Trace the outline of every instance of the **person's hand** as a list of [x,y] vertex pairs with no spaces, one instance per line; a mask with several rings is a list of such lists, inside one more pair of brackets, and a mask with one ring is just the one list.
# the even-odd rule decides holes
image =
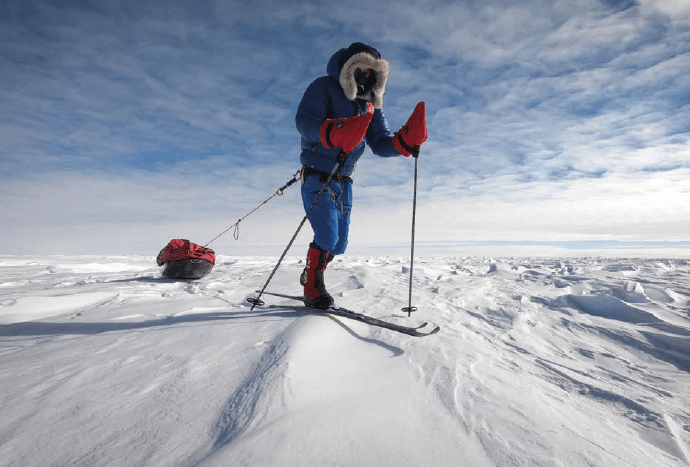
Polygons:
[[373,115],[374,108],[372,104],[368,104],[366,113],[360,116],[338,119],[328,119],[323,122],[320,135],[322,144],[326,147],[341,147],[344,153],[349,153],[359,145],[365,136]]
[[428,135],[425,113],[425,104],[423,101],[418,103],[408,121],[399,131],[395,133],[392,143],[395,149],[401,154],[407,157],[411,155],[418,156],[420,147],[427,139]]

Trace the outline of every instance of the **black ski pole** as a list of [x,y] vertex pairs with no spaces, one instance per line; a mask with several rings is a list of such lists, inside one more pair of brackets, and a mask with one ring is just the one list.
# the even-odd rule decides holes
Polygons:
[[256,298],[251,297],[246,300],[253,305],[250,310],[251,312],[256,305],[263,305],[264,303],[261,298],[271,280],[277,271],[284,258],[291,247],[301,229],[307,220],[310,213],[317,203],[320,197],[329,185],[331,180],[339,168],[345,160],[347,154],[341,151],[332,170],[306,213],[282,254],[266,282],[259,293],[259,294]]
[[409,287],[408,306],[402,308],[402,311],[408,313],[408,318],[411,314],[411,312],[417,311],[417,307],[412,306],[412,286],[413,274],[414,258],[415,236],[416,209],[417,191],[418,165],[419,150],[418,146],[412,154],[415,158],[414,175],[413,204],[412,219],[411,242],[410,276],[409,277]]

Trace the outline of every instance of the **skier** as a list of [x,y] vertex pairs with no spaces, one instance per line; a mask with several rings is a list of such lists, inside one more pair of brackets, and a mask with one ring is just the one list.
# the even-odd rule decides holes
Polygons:
[[424,102],[420,102],[405,125],[396,133],[391,133],[382,109],[384,92],[389,73],[389,64],[374,47],[357,42],[334,53],[327,64],[327,75],[316,79],[307,88],[296,112],[296,125],[301,137],[301,191],[304,208],[308,211],[337,163],[341,163],[308,217],[315,235],[307,251],[306,265],[299,279],[304,289],[305,305],[325,310],[335,302],[326,289],[323,276],[327,266],[334,256],[344,253],[347,246],[352,198],[352,175],[356,163],[364,151],[364,138],[375,155],[385,157],[418,155],[419,148],[427,138]]

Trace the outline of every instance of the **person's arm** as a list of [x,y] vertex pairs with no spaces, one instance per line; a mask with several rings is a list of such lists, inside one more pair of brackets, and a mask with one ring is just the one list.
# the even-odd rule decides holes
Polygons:
[[307,88],[298,107],[295,119],[297,129],[304,139],[317,143],[321,142],[321,125],[327,117],[328,109],[328,97],[321,80],[316,80]]

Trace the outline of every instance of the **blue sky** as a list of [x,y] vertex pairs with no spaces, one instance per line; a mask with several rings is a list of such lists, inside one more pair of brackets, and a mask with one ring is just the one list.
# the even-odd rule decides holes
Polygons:
[[[0,4],[0,254],[59,253],[156,253],[170,238],[184,237],[203,244],[273,193],[299,168],[299,137],[294,124],[295,110],[308,83],[324,74],[329,56],[354,41],[364,41],[379,49],[392,66],[383,108],[393,131],[403,124],[418,101],[425,100],[430,134],[419,159],[418,242],[614,242],[686,242],[690,240],[690,6],[686,0],[476,1],[317,2],[267,1],[178,1],[38,2],[9,0]],[[409,242],[413,161],[407,158],[379,159],[368,150],[357,166],[351,244],[372,247]],[[243,222],[239,242],[226,235],[212,245],[220,254],[233,254],[248,246],[278,255],[303,217],[297,186]],[[308,225],[297,244],[309,242]]]

